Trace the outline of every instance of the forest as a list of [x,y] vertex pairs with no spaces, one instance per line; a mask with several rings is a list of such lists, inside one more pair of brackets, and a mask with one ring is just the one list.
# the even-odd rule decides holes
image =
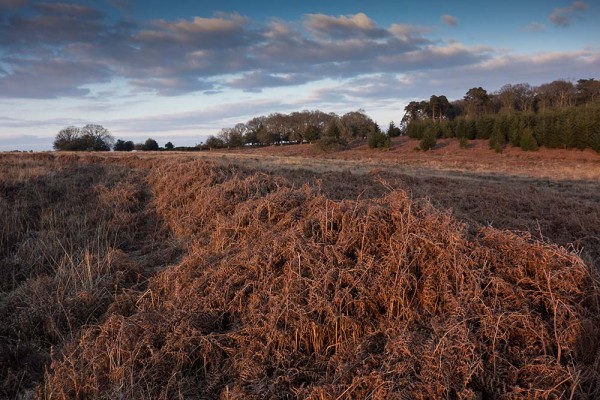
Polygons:
[[442,137],[463,139],[489,139],[491,148],[501,152],[506,144],[526,150],[535,150],[540,146],[551,148],[591,148],[600,153],[600,81],[593,79],[579,79],[576,84],[565,80],[558,80],[535,87],[525,83],[504,85],[498,92],[490,93],[480,87],[470,88],[462,99],[450,102],[444,95],[432,95],[429,100],[413,101],[406,106],[402,124],[403,132],[411,138]]

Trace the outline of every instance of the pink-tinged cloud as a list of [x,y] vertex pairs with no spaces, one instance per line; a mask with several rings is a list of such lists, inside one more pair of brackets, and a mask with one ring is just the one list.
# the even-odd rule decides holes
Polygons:
[[458,26],[459,21],[458,20],[456,17],[448,14],[446,14],[442,16],[441,17],[442,22],[443,22],[448,25],[454,27]]
[[358,37],[385,37],[388,33],[385,29],[379,28],[365,13],[357,13],[359,14],[338,17],[321,14],[308,14],[305,18],[304,25],[314,36],[319,37],[327,38],[348,39]]
[[[117,79],[124,82],[125,88],[133,93],[147,92],[170,96],[196,92],[212,93],[234,89],[257,93],[266,88],[292,86],[327,80],[343,80],[371,74],[412,74],[416,71],[446,71],[460,67],[481,66],[485,63],[503,59],[504,51],[484,46],[470,46],[454,41],[431,40],[427,35],[431,32],[425,27],[397,24],[386,27],[379,25],[363,13],[340,16],[309,14],[300,21],[272,21],[262,23],[237,14],[219,14],[212,17],[195,17],[175,21],[157,20],[138,23],[130,20],[109,21],[93,8],[69,3],[37,3],[34,14],[0,21],[0,45],[5,51],[0,57],[0,98],[48,98],[84,96],[90,93],[86,86]],[[572,6],[574,11],[585,6],[576,2]]]
[[548,18],[551,22],[557,26],[562,27],[566,27],[570,25],[572,21],[572,17],[577,14],[580,14],[580,12],[586,10],[588,6],[585,2],[581,1],[574,1],[569,7],[559,8],[555,8],[552,12]]

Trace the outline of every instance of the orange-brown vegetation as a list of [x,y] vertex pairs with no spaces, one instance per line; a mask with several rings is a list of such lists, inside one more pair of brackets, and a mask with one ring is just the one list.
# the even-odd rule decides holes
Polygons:
[[[592,398],[600,395],[600,282],[593,263],[599,251],[591,249],[584,259],[562,247],[535,239],[531,235],[484,226],[486,218],[502,220],[508,229],[527,228],[536,221],[533,206],[552,213],[558,210],[542,206],[556,194],[540,180],[511,177],[490,179],[462,173],[425,177],[384,170],[315,172],[285,165],[234,166],[229,155],[213,154],[209,162],[190,156],[47,156],[40,160],[24,156],[2,156],[0,168],[10,173],[13,165],[26,165],[30,173],[10,174],[0,182],[0,212],[12,222],[2,225],[2,259],[13,259],[1,273],[15,276],[0,292],[0,312],[4,323],[0,334],[2,389],[9,396],[38,384],[36,394],[43,398],[465,398]],[[596,222],[600,211],[593,204],[593,182],[551,181],[558,186],[589,190],[569,195],[585,204],[572,207],[575,224],[556,240],[595,242],[577,235],[596,235],[585,214]],[[516,201],[534,197],[522,205],[523,219],[515,221],[514,202],[458,207],[463,196],[479,194],[475,199],[495,201],[512,192]],[[50,239],[72,235],[64,252],[42,260],[26,274],[20,274],[34,256],[57,248]],[[546,237],[567,215],[540,215],[540,229]],[[36,362],[19,362],[23,345]],[[55,213],[52,225],[41,224],[40,214]],[[92,297],[97,309],[83,307]]]
[[146,269],[162,265],[172,257],[176,249],[166,241],[168,231],[159,229],[158,218],[146,205],[150,197],[142,172],[120,166],[78,161],[75,155],[56,157],[45,154],[30,155],[1,155],[0,163],[0,397],[14,398],[16,393],[42,380],[45,366],[49,364],[51,347],[59,348],[79,335],[81,329],[102,319],[110,305],[123,290],[143,285],[148,275]]
[[276,163],[304,169],[311,168],[321,172],[336,169],[366,171],[377,168],[383,168],[387,171],[424,175],[428,176],[432,173],[453,172],[463,172],[505,176],[530,177],[557,180],[589,180],[600,181],[600,154],[590,150],[566,150],[542,148],[534,152],[525,152],[517,148],[507,147],[501,154],[490,150],[488,140],[469,140],[466,148],[461,148],[457,139],[438,139],[435,149],[427,152],[417,151],[420,141],[406,137],[392,138],[392,148],[383,150],[369,149],[366,140],[355,142],[344,151],[323,152],[311,144],[289,145],[225,150],[197,153],[199,156],[213,158],[216,153],[227,158],[244,160],[249,163],[272,165]]

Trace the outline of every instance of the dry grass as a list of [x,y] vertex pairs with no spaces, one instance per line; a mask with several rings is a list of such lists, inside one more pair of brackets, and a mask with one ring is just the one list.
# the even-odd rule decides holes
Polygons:
[[507,147],[501,154],[489,149],[489,142],[485,140],[471,140],[468,149],[462,149],[456,139],[439,139],[436,148],[428,152],[414,151],[420,141],[403,137],[393,138],[393,147],[389,150],[376,150],[368,148],[366,141],[356,143],[348,150],[332,152],[321,152],[310,144],[281,146],[270,146],[261,148],[202,153],[202,156],[210,156],[217,153],[225,157],[248,159],[263,164],[266,156],[268,165],[278,162],[283,165],[309,167],[321,172],[330,171],[332,166],[336,168],[353,169],[358,172],[375,168],[383,168],[390,172],[405,173],[413,175],[429,176],[433,174],[465,172],[491,176],[495,175],[557,180],[581,180],[600,181],[600,154],[590,150],[563,150],[542,148],[535,152],[524,152],[518,148]]
[[[309,170],[281,168],[272,173],[285,177],[297,186],[305,184],[317,185],[331,199],[348,199],[380,197],[393,190],[408,191],[414,199],[426,199],[440,209],[450,210],[454,216],[468,223],[471,230],[487,226],[526,232],[539,239],[563,246],[579,253],[588,264],[600,266],[600,182],[533,179],[529,178],[504,176],[489,176],[478,174],[455,174],[447,173],[443,176],[419,176],[389,172],[383,169],[376,169],[367,174],[345,171],[335,171],[316,173]],[[268,171],[274,168],[263,167]]]
[[[389,151],[371,150],[363,143],[344,151],[323,153],[308,145],[277,146],[231,151],[216,151],[184,155],[176,154],[171,156],[176,159],[207,159],[223,165],[231,163],[285,177],[297,186],[319,182],[324,194],[333,199],[351,199],[382,196],[391,190],[406,190],[414,197],[428,199],[439,209],[451,209],[457,218],[469,222],[470,226],[488,226],[532,233],[536,237],[574,250],[582,255],[586,262],[600,266],[600,155],[591,151],[543,149],[537,152],[524,152],[519,149],[508,148],[501,155],[490,149],[487,141],[471,141],[470,149],[461,149],[456,140],[442,139],[435,150],[427,152],[413,151],[418,142],[405,138],[394,138],[394,148]],[[142,154],[143,158],[154,157]]]
[[[144,282],[148,266],[164,265],[171,252],[168,242],[159,243],[166,238],[159,225],[159,220],[146,206],[150,194],[145,186],[143,172],[121,167],[78,162],[77,156],[55,158],[51,155],[1,155],[0,161],[0,264],[0,396],[12,397],[42,379],[45,365],[49,363],[51,346],[59,346],[78,335],[81,327],[100,320],[109,306],[123,290]],[[151,251],[143,247],[153,245]]]
[[[45,263],[0,294],[0,310],[18,309],[11,298],[27,299],[27,314],[55,322],[58,309],[47,293],[63,290],[59,303],[74,316],[53,340],[55,346],[45,378],[40,377],[47,355],[34,364],[27,383],[40,382],[36,393],[39,398],[308,398],[320,399],[459,398],[592,398],[600,396],[600,344],[599,281],[596,269],[565,248],[539,241],[526,232],[518,234],[485,226],[486,218],[527,227],[536,220],[533,208],[552,213],[540,222],[538,231],[554,232],[544,221],[569,221],[568,213],[556,214],[566,203],[548,206],[565,186],[573,188],[572,200],[590,201],[573,209],[577,215],[561,240],[596,232],[593,182],[566,181],[549,188],[538,178],[506,178],[448,173],[444,178],[400,174],[396,171],[339,170],[320,173],[296,167],[261,164],[262,171],[232,164],[217,154],[209,164],[194,155],[147,155],[83,156],[65,163],[58,159],[44,160],[57,170],[3,186],[3,199],[15,191],[24,204],[43,204],[40,210],[59,206],[85,216],[91,232],[98,232],[103,220],[119,226],[117,245],[92,248],[85,240],[68,251],[81,255],[72,263],[68,257],[48,272]],[[62,203],[37,187],[37,197],[21,190],[72,168],[67,177],[88,182],[69,194],[72,202]],[[0,334],[0,343],[13,350],[16,340],[32,342],[39,334],[47,341],[30,354],[48,352],[49,328],[22,339],[13,332]],[[95,314],[79,305],[97,290],[110,296]],[[32,326],[27,318],[7,313],[11,328]],[[178,261],[176,249],[170,234],[183,246],[184,256]],[[2,390],[15,394],[15,383],[6,379]],[[499,201],[509,193],[518,193],[504,202],[480,204],[482,200]],[[42,230],[32,222],[19,232]],[[11,376],[17,371],[28,368],[13,361]],[[516,201],[531,200],[511,214]],[[18,233],[17,248],[30,234]],[[11,213],[11,208],[0,203],[0,212]],[[73,206],[82,202],[85,195],[87,210]],[[47,187],[61,187],[59,178]],[[442,211],[442,207],[453,206],[453,213]],[[593,218],[583,218],[587,206]]]
[[295,189],[280,179],[227,166],[216,168],[199,161],[154,168],[150,180],[155,190],[157,209],[175,233],[187,240],[188,254],[181,263],[155,276],[131,310],[89,330],[54,361],[43,392],[49,397],[258,398],[272,397],[329,398],[475,398],[479,396],[536,397],[583,397],[596,394],[598,350],[594,340],[598,327],[596,275],[579,258],[560,249],[494,229],[483,229],[474,239],[458,221],[423,204],[414,203],[400,191],[374,201],[331,201],[307,187]]

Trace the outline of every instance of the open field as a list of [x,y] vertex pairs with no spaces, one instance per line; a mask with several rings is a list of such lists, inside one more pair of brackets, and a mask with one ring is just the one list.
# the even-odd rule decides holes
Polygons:
[[556,180],[587,180],[596,182],[600,181],[600,154],[590,150],[560,150],[543,148],[534,152],[525,152],[517,148],[508,147],[501,153],[490,151],[488,140],[471,140],[467,149],[461,149],[456,139],[439,139],[435,149],[426,153],[414,150],[420,142],[406,137],[392,138],[393,146],[388,150],[373,150],[368,148],[366,141],[356,143],[346,150],[330,152],[320,151],[310,144],[260,147],[261,148],[223,151],[224,156],[245,160],[250,164],[266,165],[281,164],[295,168],[310,169],[320,172],[335,170],[349,170],[357,172],[369,171],[376,168],[383,168],[387,171],[429,176],[436,174],[464,172],[474,174],[538,178]]
[[600,156],[588,151],[492,152],[478,142],[465,151],[449,140],[430,153],[417,152],[402,138],[391,151],[371,151],[362,146],[335,153],[315,153],[311,146],[285,146],[236,151],[189,153],[83,154],[0,154],[0,396],[51,398],[433,398],[591,398],[600,396],[600,293],[597,269],[600,261]]

